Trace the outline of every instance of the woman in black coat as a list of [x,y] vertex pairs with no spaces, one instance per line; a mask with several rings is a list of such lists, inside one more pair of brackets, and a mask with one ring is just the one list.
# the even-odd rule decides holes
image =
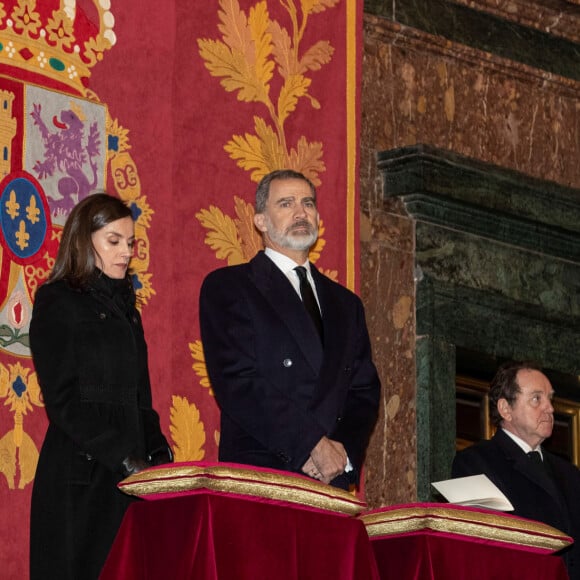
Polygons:
[[152,407],[146,345],[139,313],[135,306],[135,295],[128,273],[134,242],[134,225],[130,209],[120,200],[106,194],[95,194],[84,199],[73,209],[66,222],[54,268],[48,280],[37,292],[30,329],[31,350],[49,421],[49,425],[39,458],[32,495],[30,549],[30,579],[89,580],[98,577],[126,510],[132,499],[117,489],[118,481],[149,466],[172,461],[171,451],[160,429],[159,417]]

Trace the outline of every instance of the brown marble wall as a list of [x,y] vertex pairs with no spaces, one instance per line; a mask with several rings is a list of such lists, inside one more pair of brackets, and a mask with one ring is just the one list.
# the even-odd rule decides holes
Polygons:
[[[580,187],[579,151],[580,133],[580,82],[561,77],[397,24],[389,20],[366,14],[364,21],[364,47],[362,99],[361,164],[361,294],[365,303],[376,360],[383,382],[383,398],[380,418],[368,453],[366,479],[366,498],[370,508],[416,500],[416,419],[415,342],[414,225],[396,201],[384,202],[381,181],[376,162],[376,152],[419,143],[427,144],[568,186]],[[499,11],[506,3],[494,2]]]
[[367,502],[374,507],[408,501],[416,496],[416,440],[414,428],[415,414],[415,400],[414,387],[410,378],[415,376],[414,344],[415,340],[413,266],[414,260],[412,222],[404,217],[381,211],[372,211],[369,217],[363,216],[361,220],[361,294],[365,303],[369,330],[374,347],[374,356],[382,382],[383,390],[379,421],[367,454],[366,469],[366,492]]
[[[577,162],[580,125],[580,82],[543,72],[525,65],[503,60],[464,46],[454,45],[441,38],[432,37],[411,29],[402,29],[389,21],[368,16],[365,20],[365,47],[363,71],[363,157],[378,148],[386,149],[418,143],[426,143],[544,179],[575,187],[580,186],[580,173]],[[371,204],[377,201],[372,192]]]

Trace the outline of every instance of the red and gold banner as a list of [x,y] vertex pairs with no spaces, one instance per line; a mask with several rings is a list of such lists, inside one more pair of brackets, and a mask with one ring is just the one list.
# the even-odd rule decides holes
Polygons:
[[352,288],[356,286],[358,251],[358,96],[360,69],[362,0],[209,0],[205,1],[103,0],[15,0],[0,2],[0,137],[2,141],[0,201],[0,513],[1,530],[0,565],[7,578],[28,576],[28,510],[34,470],[47,423],[28,347],[28,327],[35,289],[45,279],[54,258],[64,221],[74,202],[103,188],[129,202],[136,218],[138,243],[133,263],[135,284],[140,298],[149,350],[154,402],[178,461],[216,460],[219,437],[219,414],[205,370],[198,324],[198,291],[204,275],[212,269],[249,260],[260,247],[260,239],[252,224],[254,191],[258,180],[271,170],[287,167],[303,172],[317,184],[322,225],[320,239],[310,255],[314,263],[329,276]]

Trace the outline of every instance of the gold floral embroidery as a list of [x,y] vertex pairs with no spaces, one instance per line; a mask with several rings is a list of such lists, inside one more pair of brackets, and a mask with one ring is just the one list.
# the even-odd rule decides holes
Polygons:
[[204,424],[201,420],[199,410],[195,404],[189,402],[186,397],[173,396],[170,414],[171,423],[170,430],[174,444],[173,449],[175,461],[179,462],[188,461],[198,461],[203,459],[205,455],[204,447],[206,440]]
[[0,471],[6,479],[10,489],[15,489],[16,481],[19,472],[18,488],[22,489],[33,480],[38,460],[38,451],[32,439],[24,430],[24,418],[28,412],[33,410],[33,406],[40,407],[44,406],[42,400],[36,373],[18,363],[6,366],[0,363],[0,399],[5,399],[4,403],[14,415],[13,429],[6,432],[0,439]]

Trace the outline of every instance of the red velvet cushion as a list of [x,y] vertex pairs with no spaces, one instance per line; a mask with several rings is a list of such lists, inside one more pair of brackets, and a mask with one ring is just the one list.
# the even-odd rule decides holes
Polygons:
[[366,504],[348,492],[322,483],[304,476],[283,471],[229,463],[185,462],[168,464],[150,468],[129,477],[118,484],[119,489],[128,494],[151,500],[194,494],[199,492],[231,495],[261,501],[289,504],[309,509],[329,511],[350,516],[357,515],[365,509]]
[[546,553],[556,552],[570,545],[574,541],[560,531],[546,524],[497,511],[448,504],[425,503],[393,506],[367,512],[360,516],[371,539],[377,539],[382,537],[431,532],[469,540],[502,545],[517,549]]

